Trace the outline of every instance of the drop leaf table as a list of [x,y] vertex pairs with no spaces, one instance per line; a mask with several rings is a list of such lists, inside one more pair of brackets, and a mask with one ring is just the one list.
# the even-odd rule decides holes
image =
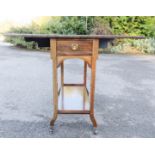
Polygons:
[[[52,102],[54,107],[53,116],[50,123],[51,131],[53,132],[55,122],[57,118],[58,114],[88,114],[93,125],[93,131],[95,135],[97,132],[96,127],[97,129],[97,124],[94,113],[94,105],[95,87],[96,65],[96,61],[98,57],[98,52],[99,48],[105,48],[108,42],[112,41],[115,39],[122,39],[126,38],[131,39],[141,39],[145,37],[139,36],[132,36],[110,35],[67,35],[45,34],[26,34],[8,33],[4,36],[15,37],[23,37],[27,41],[33,41],[37,42],[39,47],[50,47],[51,51],[51,55],[53,66],[52,64],[53,70],[53,100]],[[83,82],[79,84],[75,83],[64,83],[64,61],[67,59],[76,59],[74,58],[83,60],[84,64],[84,70]],[[87,83],[87,67],[91,68],[90,85],[89,91],[86,84]],[[59,67],[61,71],[61,85],[59,89],[58,85],[58,78],[57,71]]]

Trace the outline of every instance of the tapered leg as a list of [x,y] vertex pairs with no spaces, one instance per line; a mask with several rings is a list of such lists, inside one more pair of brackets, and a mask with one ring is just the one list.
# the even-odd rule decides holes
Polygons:
[[93,62],[92,64],[91,79],[91,83],[90,98],[90,118],[92,122],[93,126],[93,132],[96,136],[97,132],[98,134],[97,129],[97,124],[94,114],[94,96],[95,90],[94,92],[95,88],[95,67],[96,63],[95,65],[96,62]]
[[90,114],[90,118],[92,122],[94,128],[98,127],[97,126],[97,124],[94,114]]
[[53,128],[55,122],[57,118],[58,112],[58,92],[57,77],[57,65],[56,50],[56,40],[54,39],[52,39],[51,44],[51,48],[53,63],[53,102],[54,108],[53,117],[50,123],[51,128]]
[[93,54],[91,66],[91,80],[90,95],[90,118],[92,122],[94,128],[98,127],[97,126],[97,124],[94,114],[94,101],[95,87],[95,83],[96,69],[96,55],[97,51],[96,51],[98,46],[98,42],[96,41],[97,40],[93,41]]

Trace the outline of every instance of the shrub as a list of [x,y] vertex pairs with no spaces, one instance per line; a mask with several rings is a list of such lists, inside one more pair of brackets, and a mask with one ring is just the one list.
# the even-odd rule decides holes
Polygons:
[[150,39],[133,40],[128,41],[130,40],[128,40],[115,46],[112,46],[110,50],[111,53],[136,53],[151,54],[155,54],[155,39],[153,38],[148,38]]
[[[115,34],[138,35],[142,35],[150,37],[155,37],[155,17],[133,16],[114,16],[116,17],[108,16],[95,16],[97,17],[91,16],[71,16],[53,17],[47,16],[49,17],[40,17],[39,21],[34,21],[29,25],[26,27],[21,27],[11,28],[9,32],[18,33],[28,33],[32,34],[36,33],[57,34],[97,34],[101,35],[102,34],[106,35],[109,34]],[[132,51],[151,54],[155,54],[155,39],[153,38],[152,39],[138,40],[126,39],[122,40],[120,39],[116,40],[111,44],[111,48],[109,48],[111,53],[125,53],[127,50]],[[6,40],[12,43],[21,47],[32,48],[38,48],[36,43],[32,42],[27,42],[22,38],[9,38],[9,36]]]
[[155,39],[153,38],[149,38],[151,39],[137,40],[133,41],[132,46],[136,48],[142,52],[142,53],[155,54]]
[[[33,42],[26,42],[23,37],[6,37],[5,40],[6,41],[11,43],[15,45],[16,46],[29,49],[38,49],[38,47],[37,43],[32,41]],[[18,33],[29,33],[27,34],[37,33],[38,30],[36,25],[31,26],[33,25],[29,26],[31,27],[12,27],[9,31],[9,32]]]
[[14,37],[16,38],[8,37],[7,36],[6,41],[11,43],[15,45],[16,46],[29,49],[38,49],[38,47],[37,43],[32,41],[33,42],[27,42],[23,39],[25,38],[19,37]]

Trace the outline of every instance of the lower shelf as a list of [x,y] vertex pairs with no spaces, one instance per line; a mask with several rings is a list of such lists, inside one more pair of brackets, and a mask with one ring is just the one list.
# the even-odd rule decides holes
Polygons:
[[80,86],[70,86],[70,85],[68,86],[66,85],[62,87],[58,98],[58,109],[59,113],[89,113],[90,106],[89,99],[88,91],[87,91],[86,87],[82,86],[78,85]]

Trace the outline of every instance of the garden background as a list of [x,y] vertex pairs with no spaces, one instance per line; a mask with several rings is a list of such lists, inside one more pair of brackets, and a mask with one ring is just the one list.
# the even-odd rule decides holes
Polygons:
[[[147,39],[137,40],[133,40],[127,39],[123,40],[119,39],[114,41],[110,43],[106,49],[100,49],[100,52],[109,53],[115,53],[150,54],[155,54],[155,17],[153,16],[41,16],[32,20],[31,24],[19,25],[13,24],[9,22],[4,23],[0,23],[0,33],[8,32],[19,33],[29,33],[33,34],[37,33],[46,34],[71,34],[82,35],[86,34],[109,35],[124,35],[141,36],[145,36]],[[32,49],[39,49],[35,42],[27,42],[22,38],[11,38],[7,37],[6,40],[17,46]]]

